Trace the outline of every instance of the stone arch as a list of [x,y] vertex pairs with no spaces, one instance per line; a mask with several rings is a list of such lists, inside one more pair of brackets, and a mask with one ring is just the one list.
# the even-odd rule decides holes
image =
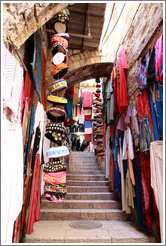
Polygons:
[[3,3],[3,39],[8,43],[13,43],[18,50],[24,42],[35,32],[41,27],[57,13],[66,7],[73,4],[74,3],[22,3],[24,4],[18,3]]

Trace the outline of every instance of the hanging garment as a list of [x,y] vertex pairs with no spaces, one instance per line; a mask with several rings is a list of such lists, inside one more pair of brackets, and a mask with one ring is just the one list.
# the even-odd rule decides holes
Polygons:
[[137,77],[136,75],[136,79],[138,86],[138,88],[142,91],[147,85],[147,71],[150,58],[151,50],[152,49],[149,49],[144,56],[143,56],[139,65],[139,73]]
[[149,86],[147,90],[148,98],[151,110],[152,117],[153,121],[154,133],[155,140],[162,140],[163,138],[163,82],[159,82],[158,84],[157,82],[152,85]]
[[109,139],[110,135],[110,126],[108,126],[106,130],[106,168],[105,175],[107,179],[109,176],[109,169],[110,155]]
[[127,214],[131,214],[132,213],[132,209],[134,209],[134,205],[133,194],[132,185],[129,172],[129,169],[127,169],[126,180],[125,179],[126,185],[126,212]]
[[155,69],[156,77],[156,81],[159,82],[163,81],[163,33],[157,41],[155,47],[155,54],[156,60]]
[[132,133],[134,140],[134,145],[138,147],[139,145],[139,128],[137,116],[138,114],[136,109],[135,108],[134,106],[131,110],[132,114],[131,116],[132,120]]
[[1,193],[2,197],[1,206],[2,211],[1,218],[2,227],[1,230],[2,235],[1,236],[1,244],[12,244],[12,239],[14,226],[14,222],[17,218],[22,208],[23,200],[23,146],[22,133],[22,129],[20,124],[14,124],[9,121],[4,117],[2,120],[2,134],[1,157],[3,161],[3,165],[1,167]]
[[44,37],[43,37],[41,28],[34,33],[34,52],[33,57],[32,68],[33,80],[34,86],[39,97],[39,101],[42,102],[42,83],[41,79],[42,69],[42,48],[44,40]]
[[147,229],[144,223],[143,213],[143,209],[142,192],[142,187],[141,170],[140,157],[138,152],[133,160],[133,166],[135,181],[136,184],[134,188],[135,188],[135,196],[136,203],[137,219],[137,225],[146,231],[147,231]]
[[39,220],[40,220],[40,197],[41,193],[40,188],[41,183],[40,180],[40,156],[38,153],[35,158],[35,162],[34,169],[33,173],[32,182],[31,190],[29,207],[28,216],[27,230],[27,234],[31,234],[33,231],[33,223]]
[[142,188],[142,192],[143,208],[144,224],[147,226],[149,234],[150,233],[152,233],[152,211],[151,196],[151,192],[150,175],[150,153],[148,152],[146,153],[141,153],[141,170]]
[[114,178],[115,192],[115,196],[120,199],[121,197],[121,175],[119,171],[118,163],[116,162],[114,162]]
[[107,102],[107,124],[109,124],[113,122],[114,118],[114,93],[112,85],[112,73],[111,76],[108,82],[107,97],[106,96]]
[[21,101],[23,85],[23,70],[14,57],[7,49],[4,44],[3,47],[3,60],[4,58],[3,70],[2,91],[3,103],[12,110],[13,114],[13,120],[18,123],[21,122]]
[[84,108],[88,107],[91,108],[92,107],[93,99],[93,94],[91,92],[87,91],[83,91],[81,94],[81,96],[83,99],[83,106]]
[[70,86],[72,87],[66,89],[65,96],[65,98],[69,99],[68,98],[75,100],[74,99],[74,86]]
[[150,123],[149,117],[147,116],[145,116],[141,121],[139,126],[140,134],[140,148],[141,152],[145,152],[145,153],[149,151],[150,149],[150,144],[153,140],[154,142],[154,138],[152,130]]
[[124,173],[123,168],[122,153],[121,139],[119,140],[120,154],[120,162],[121,178],[121,195],[122,207],[122,211],[126,211],[126,197],[125,186]]
[[47,107],[46,102],[47,104],[46,91],[46,60],[43,49],[42,52],[42,64],[41,79],[41,84],[42,82],[41,87],[41,94],[43,107],[46,112]]
[[85,128],[89,128],[92,127],[92,121],[84,121],[84,126]]
[[143,93],[138,94],[137,99],[138,111],[138,115],[139,123],[140,123],[143,117],[148,116],[149,116],[150,123],[152,128],[153,134],[154,134],[153,122],[152,118],[151,111],[148,99],[147,90],[147,88],[146,88],[141,92]]
[[150,161],[151,179],[151,185],[154,191],[154,195],[156,200],[157,207],[159,211],[160,224],[161,236],[161,241],[163,241],[163,141],[154,141],[156,142],[151,142],[150,147]]
[[92,134],[85,134],[85,141],[90,142],[92,141]]
[[133,185],[135,185],[135,181],[134,177],[133,168],[132,160],[134,159],[134,153],[132,137],[130,128],[128,126],[126,131],[125,129],[123,143],[123,155],[122,159],[124,160],[128,159],[129,167],[130,177]]
[[66,104],[64,108],[66,112],[67,117],[66,115],[66,117],[69,119],[72,119],[73,117],[73,99],[69,97],[67,100],[67,106]]
[[118,105],[119,113],[122,113],[127,106],[128,106],[127,91],[126,79],[125,70],[129,69],[128,68],[126,56],[124,46],[122,46],[122,47],[119,54],[117,58],[117,101]]
[[156,82],[155,73],[155,66],[156,62],[155,53],[155,45],[151,50],[151,52],[149,62],[147,69],[147,85],[150,85]]

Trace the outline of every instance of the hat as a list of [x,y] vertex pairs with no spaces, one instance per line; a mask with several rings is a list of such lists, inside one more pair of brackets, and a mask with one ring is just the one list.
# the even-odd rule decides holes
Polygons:
[[46,173],[46,171],[43,178],[43,182],[44,181],[51,184],[62,184],[66,183],[66,173],[65,171],[59,171],[61,172],[50,173]]
[[97,92],[93,94],[97,97],[100,97],[100,93]]
[[61,104],[67,104],[67,99],[63,97],[56,96],[52,95],[50,95],[47,97],[47,101],[48,101],[54,104],[54,103]]
[[59,36],[65,38],[68,42],[70,38],[70,37],[68,33],[57,33],[56,36]]
[[68,48],[68,41],[64,38],[60,36],[58,36],[55,34],[54,36],[53,34],[50,44],[52,48],[54,44],[58,45],[63,44],[66,48],[67,50]]
[[61,194],[65,195],[67,192],[67,188],[65,184],[58,184],[54,185],[50,184],[46,184],[45,186],[44,184],[44,193],[53,194]]
[[56,80],[56,81],[52,83],[50,89],[51,89],[51,93],[61,90],[67,88],[67,84],[66,80],[62,79],[58,80]]
[[53,28],[56,34],[59,33],[67,33],[68,31],[68,27],[66,23],[64,23],[57,21],[59,22],[54,22],[53,24]]
[[99,93],[102,91],[98,88],[97,87],[96,92],[100,92]]
[[47,110],[47,114],[50,114],[55,117],[66,116],[66,111],[60,107],[58,106],[52,106]]
[[102,86],[100,84],[96,84],[96,88],[100,88]]
[[59,79],[63,77],[67,72],[68,70],[67,62],[68,60],[66,55],[66,58],[64,62],[58,65],[56,65],[52,64],[53,68],[51,72],[51,76],[52,75],[54,79]]
[[64,54],[61,52],[57,52],[53,57],[51,61],[54,65],[58,65],[64,62],[65,58],[65,54]]
[[48,162],[44,165],[43,172],[47,172],[51,173],[53,172],[64,171],[66,170],[66,166],[65,163],[59,160],[58,161]]
[[52,54],[53,56],[57,53],[59,52],[64,54],[65,55],[66,55],[68,50],[67,50],[65,45],[64,44],[60,44],[58,45],[54,44],[52,48]]
[[61,146],[59,147],[52,147],[46,152],[46,156],[49,158],[56,158],[69,155],[69,151],[66,146]]

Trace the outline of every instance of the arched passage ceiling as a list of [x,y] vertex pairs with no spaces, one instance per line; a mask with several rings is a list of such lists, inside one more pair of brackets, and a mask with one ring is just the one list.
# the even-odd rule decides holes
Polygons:
[[[106,5],[105,3],[76,3],[69,6],[70,16],[70,21],[68,25],[68,32],[70,36],[69,45],[69,51],[73,50],[78,51],[84,52],[85,50],[92,51],[97,51],[99,46],[101,36],[104,22],[104,18]],[[94,64],[83,66],[77,67],[77,69],[73,69],[72,72],[69,66],[69,71],[64,77],[66,80],[69,87],[76,84],[88,79],[102,77],[108,77],[110,76],[113,64],[110,62],[94,62]],[[49,44],[51,39],[54,32],[52,28],[52,20],[46,23],[46,28],[48,40]],[[47,88],[49,89],[50,85],[53,81],[50,75],[50,69],[48,69],[47,76]],[[69,54],[69,65],[74,62],[70,58],[71,51]],[[90,59],[87,56],[86,59]],[[87,33],[90,32],[90,35]]]

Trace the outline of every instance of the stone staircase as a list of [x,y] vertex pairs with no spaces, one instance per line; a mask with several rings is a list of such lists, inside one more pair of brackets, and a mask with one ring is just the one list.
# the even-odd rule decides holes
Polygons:
[[149,243],[156,242],[154,238],[147,235],[140,231],[132,225],[132,223],[127,221],[126,213],[122,212],[120,202],[116,200],[113,192],[110,192],[108,179],[105,178],[97,164],[95,153],[85,152],[71,152],[70,158],[69,169],[67,175],[67,194],[65,199],[60,205],[47,200],[43,196],[41,203],[41,214],[40,221],[34,223],[34,230],[32,234],[26,236],[25,243],[97,243]]

